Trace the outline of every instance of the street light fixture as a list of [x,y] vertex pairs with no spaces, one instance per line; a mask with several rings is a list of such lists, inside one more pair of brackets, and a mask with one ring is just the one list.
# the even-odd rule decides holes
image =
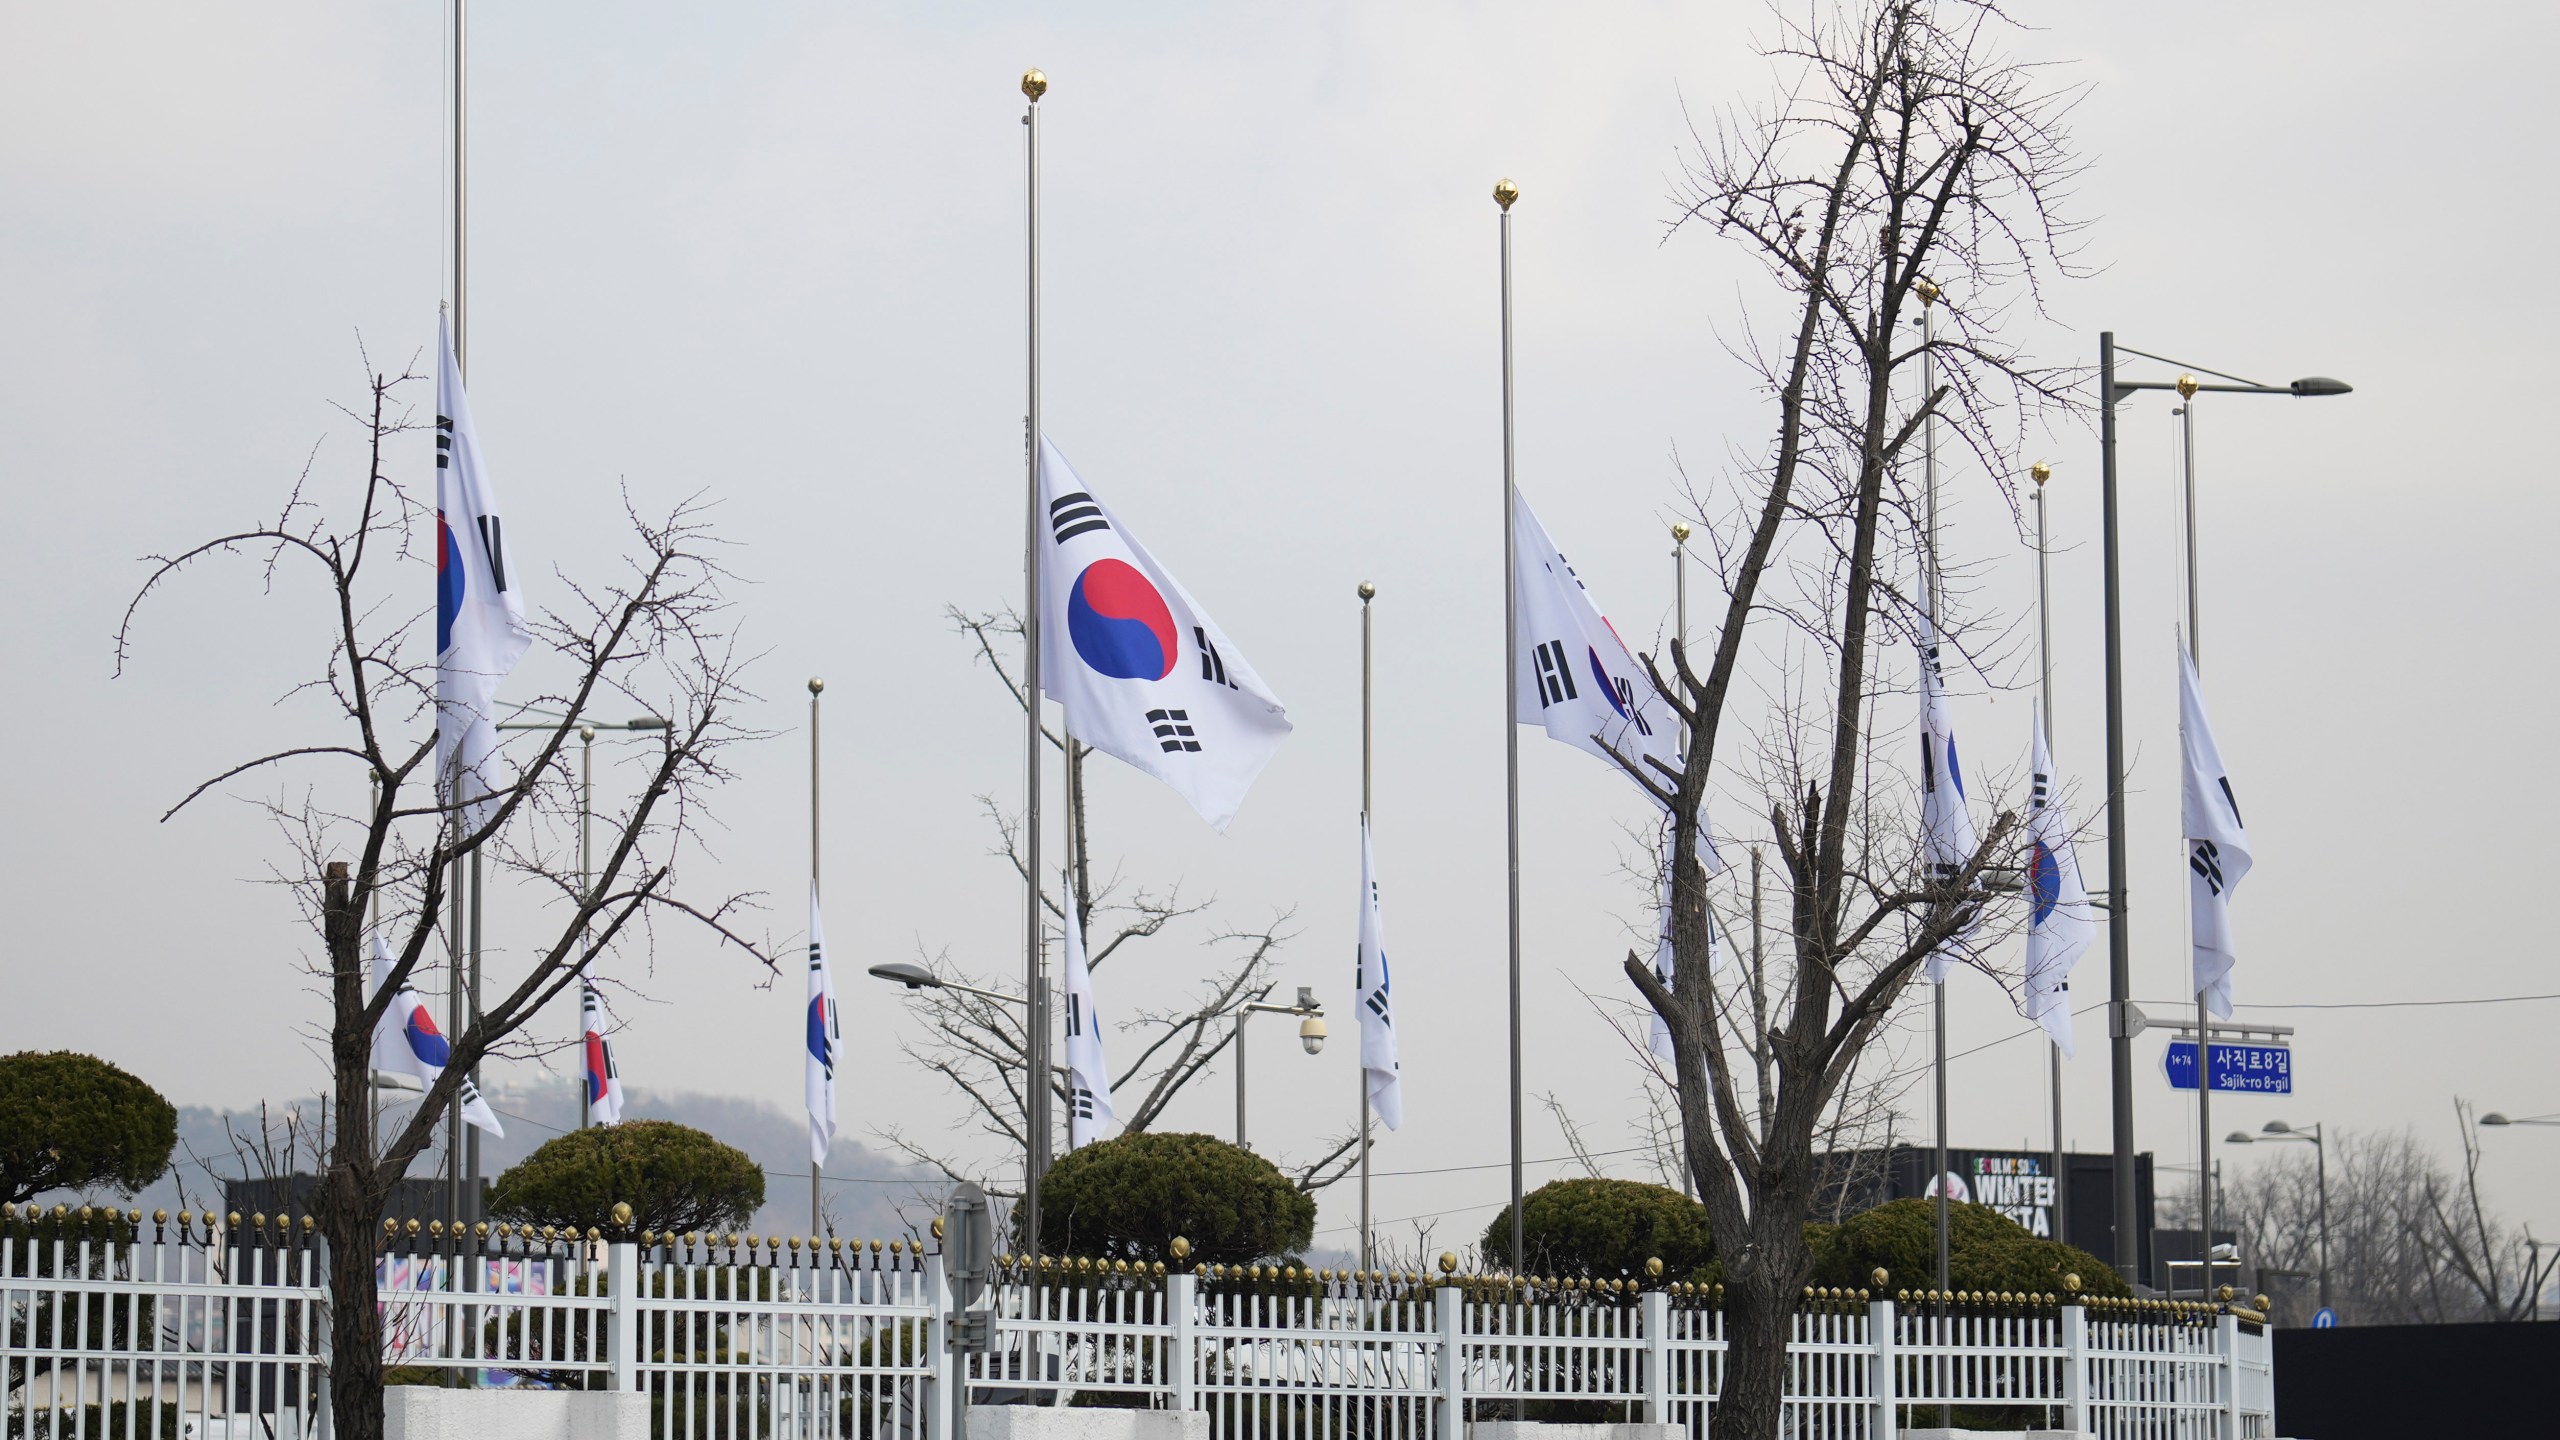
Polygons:
[[[2136,1207],[2132,1027],[2127,1023],[2132,969],[2128,916],[2128,829],[2123,701],[2116,425],[2117,400],[2140,390],[2174,390],[2190,397],[2199,391],[2320,397],[2350,394],[2351,386],[2327,376],[2304,377],[2285,386],[2271,386],[2124,347],[2123,353],[2211,376],[2227,384],[2206,384],[2187,374],[2170,381],[2117,381],[2115,333],[2106,331],[2099,338],[2102,547],[2104,587],[2110,1057],[2112,1098],[2114,1261],[2120,1273],[2140,1272],[2140,1236],[2133,1219]],[[2211,1086],[2200,1034],[2199,1103]],[[2201,1230],[2210,1239],[2210,1214]]]
[[2297,1129],[2281,1119],[2265,1121],[2258,1136],[2237,1130],[2225,1139],[2227,1144],[2238,1145],[2276,1141],[2298,1141],[2314,1145],[2317,1163],[2318,1220],[2320,1229],[2319,1300],[2322,1310],[2332,1306],[2330,1258],[2330,1234],[2325,1173],[2325,1145],[2322,1125],[2315,1124]]
[[984,998],[1008,1005],[1027,1008],[1024,998],[988,990],[944,979],[918,965],[906,962],[889,962],[868,967],[868,973],[874,977],[902,985],[908,990],[933,989],[948,990]]
[[1300,1016],[1299,1037],[1306,1054],[1313,1056],[1321,1051],[1328,1035],[1321,1005],[1315,998],[1311,987],[1300,986],[1295,1005],[1278,1005],[1257,1001],[1246,1002],[1234,1010],[1237,1090],[1236,1099],[1236,1143],[1239,1148],[1249,1149],[1246,1136],[1247,1088],[1245,1022],[1253,1012]]
[[2482,1126],[2529,1126],[2560,1127],[2560,1115],[2511,1118],[2497,1112],[2490,1112],[2479,1117],[2477,1123]]

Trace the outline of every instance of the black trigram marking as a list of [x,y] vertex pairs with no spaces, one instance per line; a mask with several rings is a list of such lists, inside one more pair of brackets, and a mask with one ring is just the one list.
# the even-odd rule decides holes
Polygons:
[[2217,783],[2233,816],[2235,823],[2240,824],[2245,828],[2245,823],[2242,819],[2236,803],[2236,798],[2226,776],[2217,778]]
[[1921,736],[1922,752],[1923,794],[1935,794],[1938,785],[1934,737],[1925,732]]
[[1560,640],[1540,643],[1533,651],[1537,685],[1542,709],[1578,697],[1569,659]]
[[1070,1087],[1070,1095],[1073,1119],[1090,1121],[1096,1118],[1095,1096],[1088,1088],[1079,1085]]
[[2210,892],[2219,897],[2226,882],[2220,865],[2218,847],[2210,840],[2196,840],[2190,855],[2190,868],[2207,883]]
[[1381,989],[1369,994],[1365,1001],[1366,1007],[1384,1023],[1392,1026],[1389,996],[1387,990]]
[[1187,711],[1180,709],[1155,709],[1147,712],[1145,717],[1166,753],[1199,752],[1201,747],[1188,720]]
[[1214,645],[1207,636],[1204,627],[1194,626],[1195,644],[1201,656],[1202,680],[1222,684],[1232,689],[1240,689],[1239,685],[1228,677],[1222,658]]
[[808,946],[809,958],[809,970],[814,973],[820,970],[824,962],[823,949],[821,942],[812,941]]
[[1654,733],[1650,723],[1638,705],[1632,681],[1624,678],[1611,677],[1611,684],[1617,696],[1617,707],[1629,720],[1641,735],[1649,737]]
[[1067,998],[1065,1033],[1071,1039],[1081,1036],[1084,1032],[1082,997],[1070,992]]
[[496,591],[502,594],[508,590],[503,548],[502,525],[500,517],[492,515],[477,516],[478,530]]
[[2043,773],[2037,773],[2032,776],[2031,789],[2031,810],[2038,811],[2046,807],[2050,797],[2051,781],[2049,776]]
[[1087,492],[1073,492],[1052,501],[1051,510],[1054,542],[1060,544],[1081,534],[1110,528],[1098,505]]
[[437,434],[436,439],[436,464],[440,471],[449,468],[454,440],[453,433],[453,423],[450,417],[439,415],[436,419]]

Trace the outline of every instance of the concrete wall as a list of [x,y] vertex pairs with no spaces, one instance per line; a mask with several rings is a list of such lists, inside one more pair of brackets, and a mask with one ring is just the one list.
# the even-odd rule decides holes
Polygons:
[[402,1385],[385,1388],[385,1440],[649,1440],[649,1398],[642,1392],[584,1392],[519,1389],[468,1389]]

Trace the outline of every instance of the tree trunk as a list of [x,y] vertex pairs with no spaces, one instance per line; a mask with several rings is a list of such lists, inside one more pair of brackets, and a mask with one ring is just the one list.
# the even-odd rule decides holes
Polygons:
[[1754,1216],[1752,1256],[1744,1268],[1726,1279],[1727,1350],[1725,1380],[1713,1413],[1712,1440],[1777,1440],[1788,1375],[1788,1345],[1803,1286],[1811,1275],[1812,1257],[1803,1240],[1800,1219],[1792,1212],[1772,1214],[1785,1207],[1765,1207]]
[[351,1214],[343,1204],[344,1192],[334,1183],[325,1223],[330,1238],[328,1286],[331,1342],[330,1395],[335,1440],[380,1440],[384,1433],[384,1375],[381,1315],[377,1292],[378,1203],[369,1214]]

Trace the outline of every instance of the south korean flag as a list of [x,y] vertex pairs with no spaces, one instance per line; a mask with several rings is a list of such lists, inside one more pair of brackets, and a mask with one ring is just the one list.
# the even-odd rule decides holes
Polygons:
[[1083,934],[1071,884],[1062,876],[1061,894],[1066,897],[1064,982],[1066,1003],[1065,1030],[1069,1096],[1069,1149],[1079,1148],[1101,1137],[1103,1124],[1116,1118]]
[[1648,760],[1676,767],[1679,761],[1678,721],[1527,504],[1515,489],[1512,579],[1519,655],[1515,722],[1541,727],[1553,738],[1581,749],[1614,766],[1622,758],[1655,784],[1668,785],[1670,776]]
[[2214,1015],[2228,1019],[2232,1013],[2232,974],[2237,961],[2229,911],[2230,897],[2255,863],[2235,795],[2207,720],[2195,666],[2182,645],[2181,725],[2184,775],[2182,810],[2191,890],[2192,987]]
[[451,337],[450,316],[440,320],[437,433],[436,598],[436,783],[441,801],[460,808],[462,828],[476,831],[496,808],[493,796],[513,782],[497,759],[496,690],[534,640],[504,524],[481,450]]
[[1399,1046],[1394,1024],[1391,980],[1371,834],[1365,815],[1362,821],[1362,891],[1354,990],[1358,1000],[1364,1089],[1372,1112],[1392,1131],[1399,1129],[1403,1118]]
[[[1921,858],[1926,879],[1933,885],[1952,884],[1972,861],[1979,842],[1970,812],[1943,675],[1940,636],[1927,613],[1925,601],[1916,622],[1921,678]],[[1970,954],[1973,926],[1968,922],[1927,957],[1924,974],[1931,983],[1942,982],[1952,964]]]
[[[414,988],[404,982],[386,1006],[374,1032],[373,1068],[381,1073],[415,1079],[422,1089],[433,1086],[449,1063],[450,1047]],[[464,1122],[502,1139],[504,1131],[493,1109],[467,1077],[462,1080],[455,1100]],[[396,964],[378,932],[372,939],[373,979],[377,992],[388,983]]]
[[1058,450],[1042,437],[1039,469],[1042,533],[1037,536],[1043,689],[1062,705],[1072,735],[1171,786],[1220,832],[1230,825],[1252,783],[1291,728],[1283,706],[1217,626],[1075,474]]

